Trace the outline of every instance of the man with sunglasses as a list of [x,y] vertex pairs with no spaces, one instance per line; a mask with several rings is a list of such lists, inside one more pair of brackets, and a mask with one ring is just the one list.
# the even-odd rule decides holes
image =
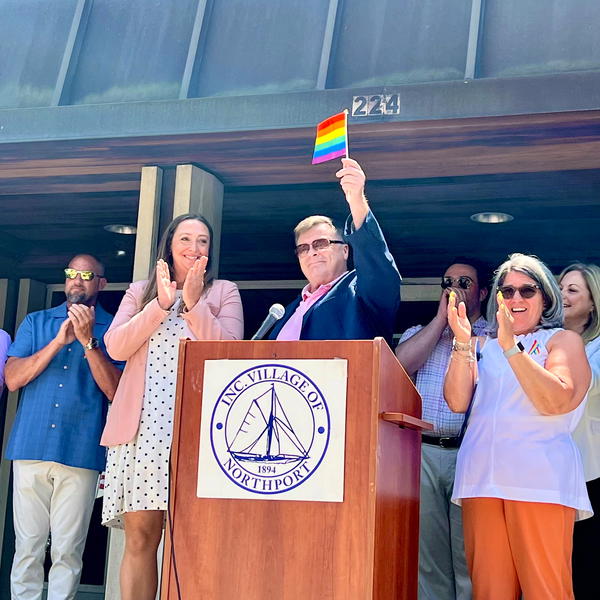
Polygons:
[[441,281],[441,295],[436,314],[427,325],[411,327],[402,336],[395,353],[407,372],[413,377],[423,400],[422,418],[434,425],[433,432],[422,437],[419,560],[419,600],[463,600],[471,598],[471,584],[465,560],[461,508],[450,502],[453,487],[456,459],[463,431],[465,415],[450,412],[443,395],[443,383],[453,345],[453,336],[447,321],[447,307],[450,290],[457,294],[457,303],[464,300],[474,335],[483,335],[488,324],[481,315],[481,305],[488,293],[486,288],[487,276],[485,269],[478,261],[459,257],[446,270]]
[[[382,335],[390,344],[400,299],[400,276],[375,217],[370,210],[364,192],[365,176],[359,164],[352,159],[343,158],[341,169],[336,173],[349,205],[350,213],[343,236],[329,217],[315,216],[308,217],[299,223],[294,230],[296,246],[295,251],[301,269],[308,282],[298,298],[287,307],[284,315],[271,331],[270,338],[279,340],[370,339]],[[354,269],[348,270],[349,247],[353,249]]]
[[98,293],[106,286],[103,265],[91,255],[79,255],[74,257],[64,271],[66,301],[57,307],[28,314],[23,321],[9,350],[5,373],[6,384],[11,391],[22,389],[19,406],[6,451],[6,458],[13,461],[13,505],[16,542],[11,577],[11,596],[12,600],[42,598],[45,551],[50,530],[52,564],[48,579],[48,600],[75,598],[81,572],[83,552],[94,501],[99,471],[105,468],[105,451],[99,442],[107,411],[107,403],[114,395],[121,371],[107,356],[102,339],[113,318],[97,302]]

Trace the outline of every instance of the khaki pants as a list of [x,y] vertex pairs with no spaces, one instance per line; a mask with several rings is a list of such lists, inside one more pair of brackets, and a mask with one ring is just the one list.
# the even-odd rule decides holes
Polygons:
[[471,587],[464,550],[462,512],[461,507],[451,502],[458,449],[442,448],[434,445],[422,444],[420,492],[419,568],[418,600],[472,600]]
[[49,573],[48,590],[48,600],[70,600],[75,597],[81,573],[83,552],[94,501],[98,472],[87,469],[71,467],[47,461],[14,460],[13,465],[13,503],[15,536],[15,553],[11,575],[11,600],[41,600],[44,576],[43,565],[49,530],[52,538],[51,552],[52,566]]
[[519,600],[522,591],[525,600],[573,600],[571,557],[575,509],[556,504],[514,501],[492,498],[472,498],[462,500],[466,555],[473,586],[473,597],[477,600]]

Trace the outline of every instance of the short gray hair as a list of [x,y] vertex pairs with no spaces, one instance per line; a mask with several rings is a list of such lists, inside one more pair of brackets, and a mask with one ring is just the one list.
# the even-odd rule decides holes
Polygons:
[[500,265],[495,274],[487,310],[487,316],[489,332],[492,337],[496,337],[498,328],[496,313],[498,309],[497,296],[498,289],[501,287],[508,272],[513,271],[520,272],[534,280],[541,288],[544,306],[538,328],[549,329],[563,326],[563,305],[562,296],[557,282],[551,272],[545,264],[535,256],[515,253],[509,256],[508,260]]

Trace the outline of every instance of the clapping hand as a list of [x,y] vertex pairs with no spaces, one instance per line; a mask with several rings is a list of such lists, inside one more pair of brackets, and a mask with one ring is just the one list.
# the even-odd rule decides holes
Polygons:
[[511,348],[515,345],[515,337],[513,329],[513,325],[514,319],[505,303],[503,295],[501,291],[498,291],[497,296],[498,309],[496,315],[498,326],[497,337],[498,335],[498,342],[503,350],[507,350]]
[[455,301],[456,305],[466,301],[466,295],[465,290],[457,289],[446,288],[442,290],[440,298],[436,315],[436,319],[443,321],[444,325],[448,323],[448,306],[449,296],[452,291],[456,296]]
[[73,325],[69,317],[62,322],[62,323],[56,336],[55,335],[55,340],[62,346],[71,344],[75,339],[75,334],[73,329]]
[[156,267],[156,275],[157,297],[160,307],[164,310],[170,310],[175,301],[176,295],[176,282],[171,280],[171,278],[168,264],[163,259],[158,259]]
[[69,309],[68,314],[68,318],[72,324],[72,328],[75,336],[80,343],[84,346],[88,343],[93,336],[93,329],[95,322],[95,309],[93,306],[89,307],[82,304],[72,304]]
[[204,281],[208,260],[208,256],[202,256],[197,259],[187,273],[183,288],[183,301],[187,310],[192,309],[196,304],[200,298],[204,289]]
[[448,298],[448,322],[454,334],[456,341],[462,343],[469,343],[471,339],[471,324],[467,316],[466,306],[464,301],[460,301],[457,308],[457,295],[455,290],[450,290]]

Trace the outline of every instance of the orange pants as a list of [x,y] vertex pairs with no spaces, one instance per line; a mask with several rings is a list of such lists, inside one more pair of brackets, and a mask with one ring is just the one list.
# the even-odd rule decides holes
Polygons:
[[571,561],[575,509],[556,504],[515,501],[492,498],[471,498],[462,500],[465,552],[473,586],[473,599],[478,600],[519,600],[522,591],[525,600],[573,600]]

